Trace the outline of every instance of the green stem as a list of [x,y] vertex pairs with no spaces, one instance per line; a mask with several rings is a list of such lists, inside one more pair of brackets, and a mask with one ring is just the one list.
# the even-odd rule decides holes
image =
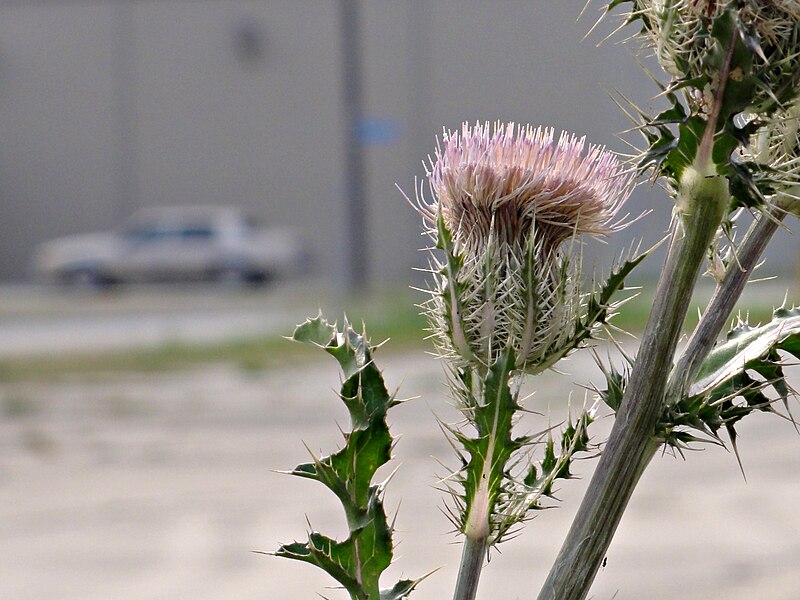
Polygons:
[[706,164],[694,167],[682,178],[678,204],[682,217],[674,223],[669,250],[656,292],[654,305],[644,333],[641,347],[606,447],[563,546],[539,595],[539,600],[581,600],[585,598],[636,485],[658,446],[653,434],[662,406],[673,356],[701,265],[727,205],[726,180],[711,172],[713,167]]
[[681,330],[703,260],[727,207],[727,180],[717,174],[712,158],[714,141],[720,117],[736,39],[734,32],[723,62],[712,108],[694,161],[681,175],[676,206],[680,218],[673,223],[670,245],[640,349],[605,449],[565,541],[538,596],[538,600],[582,600],[586,597],[636,485],[658,446],[654,437],[655,427],[664,403],[671,368]]
[[667,398],[668,402],[676,401],[684,392],[699,370],[701,365],[714,345],[768,243],[787,213],[783,202],[776,205],[768,205],[756,221],[752,224],[729,266],[722,280],[717,287],[676,366],[671,376]]
[[487,548],[487,542],[486,538],[474,539],[470,537],[465,537],[464,545],[462,555],[455,592],[452,600],[474,600],[476,596],[478,583],[482,569]]

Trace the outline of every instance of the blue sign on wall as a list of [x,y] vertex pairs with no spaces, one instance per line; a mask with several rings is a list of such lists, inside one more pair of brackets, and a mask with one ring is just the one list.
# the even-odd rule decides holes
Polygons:
[[395,119],[384,117],[363,117],[358,123],[356,127],[356,136],[364,145],[371,146],[388,145],[397,142],[400,137],[400,127],[399,122]]

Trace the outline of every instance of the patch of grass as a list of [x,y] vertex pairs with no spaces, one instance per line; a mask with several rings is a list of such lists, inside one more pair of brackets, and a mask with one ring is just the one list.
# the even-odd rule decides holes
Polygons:
[[50,380],[77,377],[82,378],[122,372],[165,372],[191,368],[204,364],[224,362],[235,364],[246,370],[257,370],[279,365],[300,357],[301,349],[287,341],[278,337],[245,339],[206,345],[193,345],[177,343],[167,344],[153,348],[96,353],[72,353],[64,355],[0,360],[0,382],[8,382]]
[[[362,322],[366,325],[367,332],[373,343],[379,343],[389,339],[391,348],[402,348],[422,344],[427,336],[427,322],[415,304],[424,299],[419,295],[413,295],[409,292],[397,293],[386,292],[369,300],[353,299],[345,313],[355,330],[359,330]],[[329,311],[326,315],[330,321],[336,319],[338,315]]]

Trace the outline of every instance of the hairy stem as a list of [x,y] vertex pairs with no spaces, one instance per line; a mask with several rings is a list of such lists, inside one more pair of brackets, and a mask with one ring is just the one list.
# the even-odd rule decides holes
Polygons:
[[680,239],[673,246],[656,296],[657,302],[629,384],[606,447],[563,546],[540,593],[539,600],[553,600],[584,599],[641,474],[656,448],[652,439],[654,428],[661,406],[670,363],[666,358],[673,355],[683,317],[686,312],[703,251],[699,252],[693,272],[681,267],[689,262],[679,260],[688,250]]
[[712,108],[693,164],[685,169],[679,182],[676,206],[679,218],[673,221],[670,245],[640,349],[605,449],[565,541],[538,596],[538,600],[583,600],[587,594],[639,479],[649,463],[659,444],[654,438],[655,427],[664,402],[671,368],[679,336],[705,255],[727,207],[727,179],[717,174],[712,155],[737,35],[734,31],[723,62]]
[[673,356],[702,262],[719,224],[727,202],[725,180],[713,173],[713,165],[706,164],[692,170],[692,174],[681,181],[683,197],[677,202],[683,214],[673,224],[671,243],[655,296],[655,302],[644,333],[641,347],[606,447],[563,546],[539,595],[539,600],[581,600],[585,598],[639,478],[658,447],[653,434],[662,405]]
[[743,242],[736,252],[736,256],[731,262],[723,279],[717,287],[675,368],[670,380],[667,401],[675,400],[686,388],[696,375],[728,319],[767,244],[786,215],[786,210],[780,205],[768,205],[759,217],[751,226]]
[[453,600],[474,600],[476,596],[478,584],[487,548],[487,538],[476,539],[469,537],[465,537],[464,546]]

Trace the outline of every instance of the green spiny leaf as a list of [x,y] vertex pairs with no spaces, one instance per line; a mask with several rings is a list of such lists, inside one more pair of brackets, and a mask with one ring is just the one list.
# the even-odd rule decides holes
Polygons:
[[634,268],[640,264],[658,246],[654,246],[632,259],[626,261],[614,269],[609,277],[588,299],[585,316],[576,323],[574,334],[567,339],[561,346],[551,349],[543,361],[528,366],[526,371],[536,373],[541,371],[553,365],[559,360],[581,346],[586,340],[591,339],[599,325],[608,323],[609,317],[615,305],[612,301],[613,296],[619,291],[624,289],[624,281]]
[[320,314],[313,319],[308,319],[303,323],[297,326],[292,336],[292,339],[299,342],[310,343],[318,346],[327,347],[334,340],[336,332],[335,326],[330,324]]
[[380,596],[380,600],[402,600],[408,597],[418,584],[420,580],[400,580],[393,588],[386,590],[382,590]]
[[739,207],[754,208],[762,205],[766,202],[766,198],[774,193],[774,189],[768,179],[758,178],[757,174],[769,172],[769,167],[749,161],[745,162],[738,162],[730,161],[727,166],[728,170],[729,188],[732,198],[732,205],[730,209],[732,211]]
[[640,172],[642,172],[651,167],[660,175],[665,162],[678,143],[677,138],[667,126],[656,126],[652,131],[642,130],[648,143],[648,147],[640,156],[637,166]]
[[[775,311],[774,318],[768,323],[759,327],[742,327],[731,332],[727,341],[714,348],[703,363],[694,382],[689,391],[690,396],[707,393],[742,370],[749,363],[767,355],[771,349],[791,337],[800,334],[800,310],[796,309]],[[796,342],[789,340],[788,346]]]
[[607,368],[600,365],[606,380],[606,389],[599,392],[600,397],[604,403],[616,413],[619,409],[621,405],[627,383],[627,374],[616,370],[613,365]]
[[291,544],[282,545],[276,552],[276,556],[306,562],[322,569],[342,585],[349,593],[353,600],[365,600],[369,598],[363,590],[357,579],[352,557],[354,544],[351,538],[344,542],[337,542],[316,532],[312,532],[307,543],[296,542]]
[[466,527],[470,517],[470,513],[476,504],[485,509],[485,519],[490,522],[494,513],[494,508],[504,480],[506,464],[513,452],[520,448],[520,442],[512,439],[511,434],[514,415],[519,408],[515,395],[509,387],[509,379],[514,368],[515,360],[513,349],[506,349],[490,367],[481,385],[482,397],[475,405],[471,421],[477,431],[477,437],[473,439],[462,436],[461,441],[470,456],[464,471],[465,502],[462,525]]
[[335,324],[331,324],[320,315],[315,318],[307,320],[296,328],[291,339],[297,341],[312,344],[323,348],[339,362],[346,378],[350,378],[366,366],[371,361],[371,350],[368,342],[363,335],[357,333],[346,321],[342,332],[337,331]]
[[395,402],[388,392],[379,369],[370,361],[343,383],[340,396],[347,406],[351,414],[353,428],[364,428],[369,426],[372,421],[383,419],[387,411]]
[[451,233],[448,229],[440,210],[437,219],[437,249],[443,250],[445,255],[445,261],[441,275],[445,278],[446,283],[442,291],[446,316],[445,321],[446,333],[454,350],[467,362],[476,362],[475,357],[466,333],[466,328],[463,317],[464,313],[464,308],[461,303],[464,289],[459,277],[460,272],[463,266],[463,258],[456,252]]
[[540,501],[542,497],[554,498],[553,486],[557,479],[571,479],[573,476],[570,470],[576,454],[590,451],[588,428],[594,419],[591,412],[584,411],[574,423],[570,420],[561,432],[560,447],[560,453],[556,454],[554,437],[550,434],[545,444],[545,449],[538,471],[535,465],[531,465],[523,482],[527,489],[528,506],[526,510],[534,510],[542,508]]
[[320,346],[337,359],[345,376],[340,397],[350,411],[352,430],[344,434],[345,446],[333,454],[296,467],[291,474],[321,482],[339,498],[346,514],[350,535],[345,541],[340,542],[313,531],[305,543],[297,542],[281,546],[275,555],[315,564],[334,577],[349,593],[353,600],[398,600],[407,596],[419,581],[401,581],[390,590],[379,592],[379,576],[391,563],[393,551],[392,534],[381,500],[382,486],[371,484],[376,471],[390,460],[393,441],[386,420],[387,410],[397,403],[387,392],[381,373],[371,358],[371,351],[365,333],[359,335],[346,323],[341,333],[319,316],[305,322],[296,329],[293,339]]
[[389,461],[391,457],[392,438],[387,426],[377,424],[367,429],[355,430],[345,435],[346,443],[344,448],[333,454],[312,463],[298,465],[290,474],[316,480],[328,487],[340,500],[351,523],[356,525],[362,517],[369,498],[372,492],[371,481],[378,468]]
[[515,359],[513,350],[508,349],[490,366],[484,381],[484,392],[483,401],[476,406],[473,421],[478,430],[480,439],[493,436],[504,443],[511,441],[511,434],[512,422],[515,411],[520,408],[516,400],[516,396],[509,387],[510,376],[514,369]]
[[371,362],[371,351],[368,342],[363,335],[359,334],[353,330],[348,323],[345,323],[345,327],[343,332],[337,334],[335,340],[325,348],[339,363],[346,378],[350,379]]
[[712,159],[718,167],[718,172],[727,175],[730,171],[729,167],[731,160],[731,156],[736,148],[740,146],[741,141],[728,132],[722,132],[715,139],[712,151]]
[[589,327],[595,323],[606,323],[608,316],[608,312],[611,302],[612,297],[619,291],[624,289],[624,283],[627,276],[654,250],[656,245],[641,254],[630,260],[624,262],[612,271],[611,275],[601,287],[599,291],[593,294],[589,302],[589,306],[586,319],[584,321],[584,326]]
[[391,529],[388,525],[383,507],[376,491],[370,500],[367,517],[361,527],[352,531],[347,540],[339,542],[315,532],[310,533],[307,543],[295,543],[281,546],[275,555],[313,564],[323,569],[345,587],[354,600],[379,600],[384,596],[378,592],[380,575],[390,565],[392,557]]
[[[684,396],[665,405],[658,430],[664,442],[681,449],[690,438],[685,429],[693,429],[715,440],[719,440],[718,431],[723,428],[727,431],[732,445],[736,452],[736,435],[735,426],[739,421],[753,412],[772,411],[775,400],[780,399],[786,406],[791,390],[784,377],[781,350],[793,354],[800,349],[800,310],[782,308],[775,311],[773,318],[769,323],[757,327],[741,324],[730,332],[727,340],[712,350],[702,365],[696,379]],[[770,387],[778,394],[776,399],[771,398],[764,391]],[[702,438],[691,437],[691,442]],[[759,374],[757,380],[751,373]]]
[[702,117],[698,115],[693,115],[678,126],[679,132],[678,141],[674,148],[670,151],[664,165],[664,169],[669,176],[678,182],[685,169],[692,164],[695,159],[706,125],[706,120]]
[[729,77],[726,84],[720,117],[722,126],[731,117],[752,103],[759,86],[758,81],[752,74],[754,49],[757,45],[757,40],[744,27],[739,18],[739,10],[731,6],[714,19],[711,31],[712,38],[715,42],[705,58],[709,72],[721,73],[727,56],[730,51]]
[[549,472],[553,470],[558,462],[555,453],[555,445],[552,436],[549,436],[546,443],[544,456],[541,465],[543,472]]

